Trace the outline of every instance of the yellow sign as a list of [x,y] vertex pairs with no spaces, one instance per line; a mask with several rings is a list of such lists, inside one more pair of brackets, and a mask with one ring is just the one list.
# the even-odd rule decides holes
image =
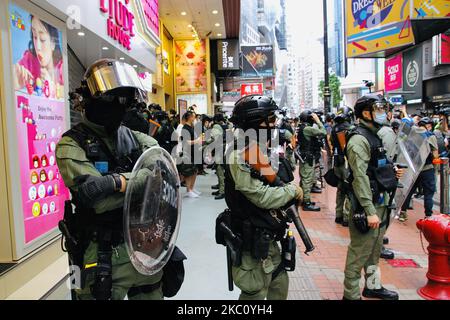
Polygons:
[[414,9],[413,15],[414,19],[430,19],[450,17],[450,1],[446,0],[414,0],[414,6],[413,11]]
[[411,24],[411,4],[410,0],[346,0],[346,26],[347,36],[346,40],[347,52],[347,56],[350,58],[373,55],[374,53],[386,51],[393,48],[403,47],[414,43],[414,36]]

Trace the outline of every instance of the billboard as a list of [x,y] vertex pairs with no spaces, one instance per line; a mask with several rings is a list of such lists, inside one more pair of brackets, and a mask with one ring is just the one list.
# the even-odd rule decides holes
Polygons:
[[207,58],[206,41],[204,40],[196,41],[198,40],[176,40],[175,43],[176,54],[175,58],[176,80],[176,93],[206,93],[208,88],[207,83]]
[[218,40],[217,44],[218,54],[218,70],[222,71],[235,70],[240,70],[239,51],[239,40],[235,39],[231,40]]
[[242,77],[274,77],[274,51],[272,45],[258,45],[256,46],[242,46],[243,62],[243,68]]
[[385,90],[388,92],[400,89],[402,89],[403,81],[403,60],[402,53],[398,55],[385,61]]
[[69,199],[69,192],[65,186],[56,162],[56,146],[62,135],[68,129],[66,118],[65,98],[66,86],[64,79],[64,67],[66,63],[63,53],[63,32],[38,16],[31,13],[14,4],[10,4],[9,13],[11,28],[11,43],[13,63],[13,75],[14,97],[15,123],[18,141],[17,145],[20,174],[21,197],[23,212],[24,236],[25,244],[29,244],[56,229],[59,221],[63,218],[65,201]]
[[450,5],[448,0],[413,0],[414,4],[413,15],[412,14],[413,19],[434,19],[439,18],[450,17]]
[[386,51],[395,48],[404,47],[414,43],[414,37],[410,17],[410,4],[409,0],[391,0],[387,1],[361,0],[346,0],[346,36],[347,56],[351,58],[369,55],[374,53]]

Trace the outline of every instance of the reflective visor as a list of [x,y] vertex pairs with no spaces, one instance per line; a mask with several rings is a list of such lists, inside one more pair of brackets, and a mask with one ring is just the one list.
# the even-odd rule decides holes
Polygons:
[[143,86],[135,69],[131,65],[118,61],[108,60],[94,64],[92,68],[87,71],[85,77],[89,90],[93,96],[98,96],[114,89],[128,87],[139,89],[145,91]]
[[388,112],[389,110],[389,105],[390,104],[386,103],[377,102],[373,104],[373,111],[380,113],[383,112]]

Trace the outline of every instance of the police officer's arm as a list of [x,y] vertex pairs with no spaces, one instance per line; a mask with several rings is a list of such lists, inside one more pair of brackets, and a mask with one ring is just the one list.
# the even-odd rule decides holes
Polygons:
[[[68,137],[64,137],[59,143],[56,149],[56,158],[59,170],[64,181],[66,187],[77,193],[79,185],[74,181],[77,177],[85,176],[102,177],[102,175],[87,158],[84,150],[72,139]],[[95,202],[93,208],[99,214],[117,209],[123,207],[124,195],[123,193],[115,193],[111,195]]]
[[[87,158],[84,150],[72,139],[68,137],[64,137],[58,145],[56,152],[56,156],[59,169],[66,186],[73,191],[77,192],[79,187],[74,180],[78,177],[85,176],[102,177],[102,175]],[[117,209],[123,207],[124,197],[124,192],[118,192],[98,200],[93,203],[92,208],[99,214]],[[133,131],[143,151],[158,145],[154,139],[143,133]],[[144,181],[147,176],[146,172],[143,172],[135,178]],[[131,173],[123,173],[122,175],[128,183],[131,177]]]
[[217,125],[214,125],[210,132],[210,136],[208,140],[204,143],[207,145],[209,145],[216,141],[218,141],[222,140],[223,133],[221,127]]
[[230,169],[235,185],[236,190],[241,192],[246,198],[259,208],[266,209],[278,209],[284,206],[297,197],[297,188],[293,185],[287,185],[283,187],[271,187],[263,184],[263,182],[252,177],[250,171],[245,165],[235,163],[230,165]]
[[434,159],[438,159],[440,157],[439,152],[439,145],[437,139],[438,138],[434,135],[429,138],[429,143],[431,148],[431,152]]
[[396,148],[397,136],[391,127],[384,126],[382,129],[378,131],[378,135],[382,140],[383,145],[387,153],[388,158],[389,158],[392,162],[395,157],[397,150]]
[[316,137],[325,137],[327,134],[327,132],[324,126],[321,122],[317,122],[318,128],[311,127],[309,126],[304,129],[304,134],[307,138]]
[[376,215],[376,209],[373,203],[373,196],[371,190],[369,178],[367,175],[367,171],[371,155],[371,151],[369,143],[366,138],[360,135],[355,135],[349,140],[347,148],[347,156],[350,168],[352,169],[354,179],[352,184],[353,190],[359,202],[368,216]]

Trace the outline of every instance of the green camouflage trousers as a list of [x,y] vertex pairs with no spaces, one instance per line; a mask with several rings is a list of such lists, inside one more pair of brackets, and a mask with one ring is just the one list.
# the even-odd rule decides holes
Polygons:
[[[130,289],[145,286],[154,285],[161,282],[163,273],[162,271],[153,276],[145,276],[136,271],[132,264],[129,260],[124,243],[113,251],[112,262],[112,278],[113,282],[112,289],[112,300],[123,300],[127,296]],[[94,300],[90,289],[95,280],[95,268],[87,268],[86,282],[84,288],[76,291],[77,297],[80,300]],[[163,296],[162,287],[160,286],[159,288],[147,293],[141,293],[127,298],[130,300],[163,300]],[[88,248],[84,256],[85,266],[95,265],[97,259],[97,245],[93,241]]]
[[242,292],[240,296],[240,300],[286,300],[288,295],[289,283],[289,279],[286,271],[281,272],[275,279],[272,279],[272,275],[282,261],[280,249],[277,243],[273,242],[270,249],[268,258],[264,261],[259,261],[252,258],[249,252],[244,252],[242,258],[242,265],[239,267],[233,267],[232,271],[234,283]]
[[[386,232],[386,227],[380,228],[376,230],[372,229],[366,234],[361,234],[354,225],[351,218],[349,224],[351,242],[348,249],[345,271],[344,290],[344,298],[351,300],[358,300],[361,298],[360,291],[360,286],[361,272],[364,268],[365,276],[365,284],[368,289],[381,289],[381,277],[380,270],[378,265],[383,244],[383,238]],[[386,220],[387,208],[381,207],[377,209],[377,214],[382,222]]]
[[303,190],[304,194],[304,203],[307,203],[311,201],[311,190],[313,186],[315,177],[315,169],[314,171],[315,163],[311,167],[308,163],[304,163],[300,165],[301,186]]

